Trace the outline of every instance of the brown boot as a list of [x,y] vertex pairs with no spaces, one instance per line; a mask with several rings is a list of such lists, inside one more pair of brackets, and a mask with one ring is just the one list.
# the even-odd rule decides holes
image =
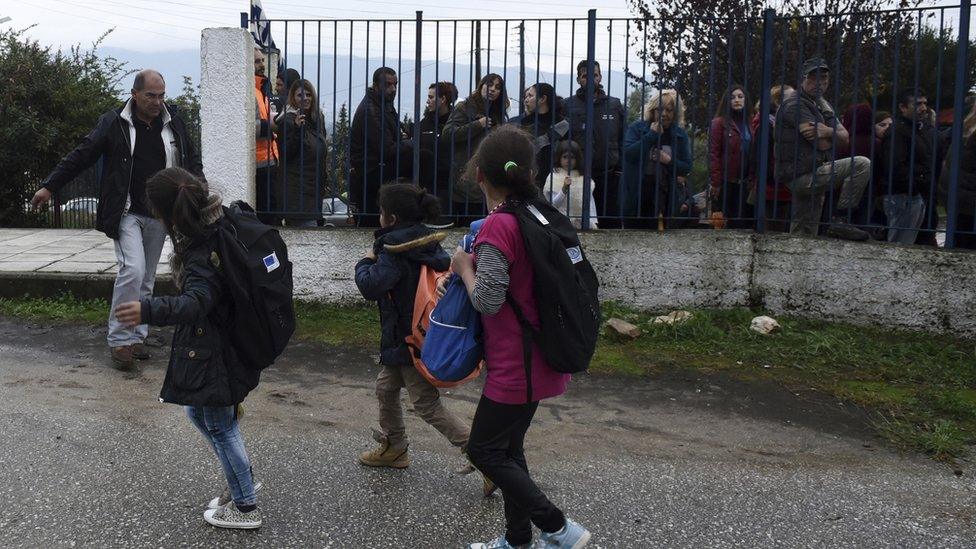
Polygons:
[[132,370],[134,367],[134,361],[133,357],[132,346],[111,347],[111,356],[114,368],[125,371]]
[[374,467],[386,467],[402,469],[410,466],[410,460],[407,450],[407,444],[404,444],[392,447],[387,436],[374,431],[373,436],[380,444],[377,448],[362,453],[359,457],[359,462],[363,465]]
[[146,345],[142,343],[137,343],[132,345],[131,344],[132,358],[139,360],[147,360],[151,358],[151,355]]

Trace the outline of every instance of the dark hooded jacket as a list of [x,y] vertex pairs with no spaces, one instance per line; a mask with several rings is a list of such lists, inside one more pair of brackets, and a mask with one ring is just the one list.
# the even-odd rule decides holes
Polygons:
[[436,271],[447,271],[452,260],[440,245],[445,233],[434,233],[424,225],[419,224],[403,224],[376,231],[373,251],[377,259],[364,258],[356,265],[355,280],[358,288],[365,299],[378,302],[381,326],[380,363],[387,366],[412,366],[412,359],[405,338],[411,333],[415,296],[420,274],[420,265],[426,265]]
[[230,406],[242,402],[250,391],[258,384],[260,372],[243,364],[220,327],[229,325],[234,306],[220,272],[220,259],[216,252],[218,236],[214,225],[209,237],[192,243],[181,253],[182,267],[179,277],[182,281],[180,294],[175,296],[148,297],[142,300],[142,323],[158,326],[176,325],[169,363],[160,394],[160,401],[181,405],[200,406]]

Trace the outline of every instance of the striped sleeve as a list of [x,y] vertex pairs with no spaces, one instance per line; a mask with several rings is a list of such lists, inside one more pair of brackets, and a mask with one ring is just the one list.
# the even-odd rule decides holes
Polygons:
[[505,301],[510,281],[509,274],[509,263],[503,252],[493,245],[488,243],[480,243],[476,249],[477,259],[476,280],[472,298],[472,303],[475,309],[483,314],[493,315],[498,313]]

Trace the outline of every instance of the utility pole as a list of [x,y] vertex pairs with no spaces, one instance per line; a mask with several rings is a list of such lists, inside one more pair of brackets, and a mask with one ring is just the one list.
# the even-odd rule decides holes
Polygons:
[[481,52],[481,20],[476,21],[475,30],[475,88],[480,82],[482,77]]
[[[520,70],[519,74],[520,78],[520,94],[523,93],[526,88],[526,82],[525,51],[525,24],[523,20],[518,27],[519,33],[519,44]],[[519,115],[524,117],[524,101],[520,100],[519,103]]]

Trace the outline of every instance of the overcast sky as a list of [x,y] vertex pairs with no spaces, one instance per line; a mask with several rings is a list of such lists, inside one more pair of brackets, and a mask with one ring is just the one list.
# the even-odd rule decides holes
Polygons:
[[[246,0],[0,0],[0,17],[9,16],[14,20],[3,25],[18,28],[38,24],[29,34],[47,46],[66,47],[76,44],[88,45],[107,29],[116,29],[103,44],[109,46],[147,52],[165,50],[194,49],[199,48],[200,30],[206,27],[238,25],[241,11],[248,11],[250,3]],[[372,0],[362,1],[340,0],[265,0],[262,5],[272,18],[317,19],[323,18],[346,19],[413,18],[416,10],[422,10],[426,19],[478,18],[507,19],[534,18],[584,18],[588,8],[597,8],[599,17],[626,17],[631,15],[626,0],[476,0],[477,9],[470,7],[475,3],[456,0]],[[927,0],[926,5],[957,5],[955,0]]]
[[[2,25],[17,28],[38,24],[29,34],[43,44],[66,48],[75,44],[90,45],[100,34],[113,27],[117,29],[103,42],[107,46],[147,52],[199,48],[201,28],[239,25],[240,12],[250,10],[248,0],[0,0],[0,17],[9,16],[14,20]],[[479,17],[505,19],[552,17],[586,17],[587,8],[596,8],[600,17],[629,17],[626,0],[596,0],[580,1],[540,0],[529,2],[518,0],[478,0],[476,11],[469,7],[472,3],[455,0],[371,0],[359,2],[347,0],[265,0],[262,5],[271,18],[316,19],[353,19],[414,18],[416,10],[423,10],[425,19],[442,19]]]

